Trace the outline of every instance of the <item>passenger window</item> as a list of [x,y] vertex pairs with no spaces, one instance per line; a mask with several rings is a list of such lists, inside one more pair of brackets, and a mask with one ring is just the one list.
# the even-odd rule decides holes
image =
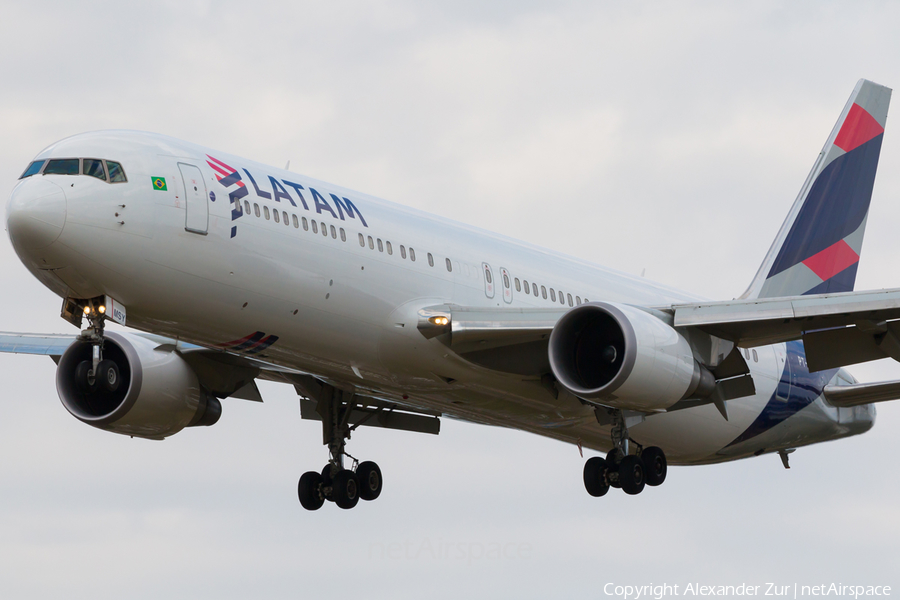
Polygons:
[[427,257],[430,268],[434,266],[434,262],[433,257],[431,253],[427,253]]
[[577,305],[581,305],[581,298],[578,296],[576,296],[576,303]]
[[374,241],[372,237],[370,236],[368,236],[368,244],[369,248],[374,250]]
[[346,242],[346,234],[344,228],[340,228],[340,234],[341,240],[342,242]]
[[308,231],[308,222],[306,217],[302,217],[302,224],[304,231]]
[[285,212],[287,211],[283,211],[283,221],[286,226],[289,226],[289,218],[287,213]]
[[547,299],[548,295],[547,296],[547,291],[546,287],[542,285],[541,288],[541,294],[543,299]]
[[261,213],[260,212],[259,205],[255,203],[254,204],[254,212],[256,217],[260,217]]
[[401,259],[406,259],[407,255],[406,254],[406,250],[404,245],[401,245],[400,248]]
[[379,237],[377,240],[378,251],[381,252],[385,251],[384,250],[382,241]]
[[487,283],[492,283],[492,274],[490,269],[486,267],[485,271]]
[[279,212],[280,211],[276,210],[274,212],[274,220],[276,223],[280,223],[280,217]]
[[550,288],[550,297],[551,301],[555,302],[556,300],[556,296],[555,292],[553,288]]
[[331,235],[333,239],[337,239],[337,233],[336,229],[333,225],[331,226],[330,227]]
[[27,177],[31,176],[39,172],[45,161],[43,159],[38,161],[34,161],[29,165],[25,171],[20,177],[19,179],[23,179]]
[[504,286],[505,288],[509,288],[510,286],[508,275],[504,274]]
[[295,228],[299,228],[299,222],[297,217],[296,214],[293,214],[292,217],[292,221]]
[[270,211],[268,207],[266,206],[263,207],[264,213],[264,215],[266,220],[270,220]]
[[758,357],[757,350],[753,348],[752,353],[754,362],[758,362]]
[[106,175],[103,166],[102,161],[98,159],[83,159],[82,164],[82,174],[90,176],[106,181]]
[[386,247],[388,255],[392,255],[393,251],[392,250],[392,245],[390,241],[386,241]]
[[410,260],[414,262],[416,260],[414,248],[409,248],[409,252]]
[[64,159],[50,160],[44,170],[44,175],[51,174],[76,175],[79,173],[79,159],[75,158],[76,159]]
[[515,283],[515,287],[517,292],[521,292],[520,280],[517,278],[515,278],[514,281]]
[[312,232],[315,234],[319,233],[318,232],[318,225],[316,221],[312,220],[311,223]]
[[746,360],[750,360],[750,350],[748,349],[744,349],[744,355]]
[[526,294],[530,294],[530,285],[528,281],[526,280],[525,279],[523,283],[524,287],[524,291]]
[[326,236],[327,238],[328,232],[327,225],[323,222],[321,222],[321,229],[323,236]]
[[559,299],[560,303],[564,305],[565,303],[565,299],[564,294],[561,290],[559,293]]
[[245,213],[248,215],[252,214],[251,213],[251,209],[249,201],[245,201]]
[[536,283],[532,283],[532,286],[533,294],[536,298],[538,295],[538,288]]
[[120,163],[111,161],[106,161],[108,171],[111,183],[126,182],[127,180],[124,171],[121,166]]
[[445,259],[446,267],[448,272],[452,272],[452,267],[451,260],[448,258]]
[[575,304],[573,304],[573,299],[571,295],[572,294],[567,294],[568,305],[571,307]]
[[365,238],[363,234],[359,232],[358,237],[359,243],[361,247],[365,247]]

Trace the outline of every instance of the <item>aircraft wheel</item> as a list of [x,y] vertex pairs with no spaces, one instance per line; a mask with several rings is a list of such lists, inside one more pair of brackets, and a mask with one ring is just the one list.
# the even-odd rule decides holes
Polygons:
[[100,388],[100,383],[96,377],[91,377],[89,374],[92,368],[92,362],[87,360],[80,362],[76,368],[75,373],[75,379],[76,385],[81,392],[86,393],[91,393],[96,391]]
[[331,491],[333,483],[331,473],[331,463],[325,465],[321,472],[322,482],[322,494],[325,500],[333,502],[333,495]]
[[606,478],[607,465],[605,460],[600,457],[592,457],[586,461],[583,471],[584,486],[586,490],[591,496],[598,497],[605,495],[608,491],[610,486]]
[[645,470],[643,462],[636,455],[628,455],[623,458],[619,466],[619,481],[623,490],[626,494],[633,495],[639,494],[644,489],[645,483]]
[[347,470],[343,470],[334,476],[332,483],[332,494],[335,504],[343,509],[350,509],[356,506],[359,500],[359,483],[356,475],[353,471]]
[[652,486],[656,486],[660,485],[665,481],[667,473],[667,463],[665,455],[661,448],[653,446],[644,449],[640,456],[645,468],[646,484]]
[[359,494],[361,499],[369,501],[374,500],[379,497],[382,490],[383,479],[380,469],[376,463],[371,461],[366,461],[359,464],[356,473],[359,484]]
[[99,362],[95,376],[95,379],[102,387],[110,392],[114,392],[119,388],[120,382],[120,376],[119,369],[114,361],[106,359]]
[[324,499],[321,491],[322,483],[322,475],[314,471],[310,471],[303,474],[300,479],[298,485],[298,495],[301,505],[306,509],[312,511],[319,509],[324,504]]
[[611,449],[606,456],[606,464],[610,477],[608,477],[609,485],[616,488],[622,488],[621,479],[618,475],[618,469],[621,462],[625,456],[623,450],[616,448]]

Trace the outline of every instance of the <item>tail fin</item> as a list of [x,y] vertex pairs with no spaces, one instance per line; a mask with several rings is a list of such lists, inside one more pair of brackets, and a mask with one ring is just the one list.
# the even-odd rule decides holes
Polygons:
[[853,291],[891,93],[890,89],[866,80],[859,80],[756,276],[742,298],[762,298]]

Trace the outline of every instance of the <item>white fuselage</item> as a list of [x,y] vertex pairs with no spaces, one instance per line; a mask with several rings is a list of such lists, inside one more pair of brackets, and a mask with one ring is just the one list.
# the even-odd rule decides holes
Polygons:
[[[91,157],[119,161],[129,181],[111,184],[85,175],[41,175],[22,178],[9,201],[8,218],[31,218],[41,226],[33,239],[10,232],[15,249],[30,271],[58,295],[86,298],[107,294],[126,306],[130,327],[211,347],[223,347],[257,333],[278,338],[255,357],[331,380],[345,382],[370,395],[437,410],[466,420],[521,429],[599,450],[611,447],[608,427],[598,425],[592,409],[570,396],[553,397],[536,379],[500,373],[468,363],[436,340],[425,339],[417,329],[419,308],[443,304],[480,307],[564,307],[591,299],[643,306],[660,306],[694,299],[686,294],[485,231],[429,215],[292,173],[162,136],[136,132],[112,131],[73,136],[45,149],[37,158]],[[785,370],[786,344],[757,348],[748,360],[757,395],[728,402],[727,422],[713,405],[653,415],[629,430],[637,442],[661,446],[672,464],[716,462],[861,433],[873,425],[874,408],[836,409],[819,398],[785,417],[758,424]],[[732,445],[753,424],[759,433]],[[201,176],[192,182],[186,165],[198,168]],[[852,377],[839,371],[831,380],[850,382]],[[165,191],[153,182],[154,177],[165,179]]]

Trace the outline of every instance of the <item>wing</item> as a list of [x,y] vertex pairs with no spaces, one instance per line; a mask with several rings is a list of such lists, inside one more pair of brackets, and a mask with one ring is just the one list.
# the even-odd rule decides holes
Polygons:
[[749,347],[803,339],[810,370],[822,370],[889,357],[900,361],[900,289],[812,295],[676,305],[663,309],[673,313],[675,328],[694,328],[744,347]]

